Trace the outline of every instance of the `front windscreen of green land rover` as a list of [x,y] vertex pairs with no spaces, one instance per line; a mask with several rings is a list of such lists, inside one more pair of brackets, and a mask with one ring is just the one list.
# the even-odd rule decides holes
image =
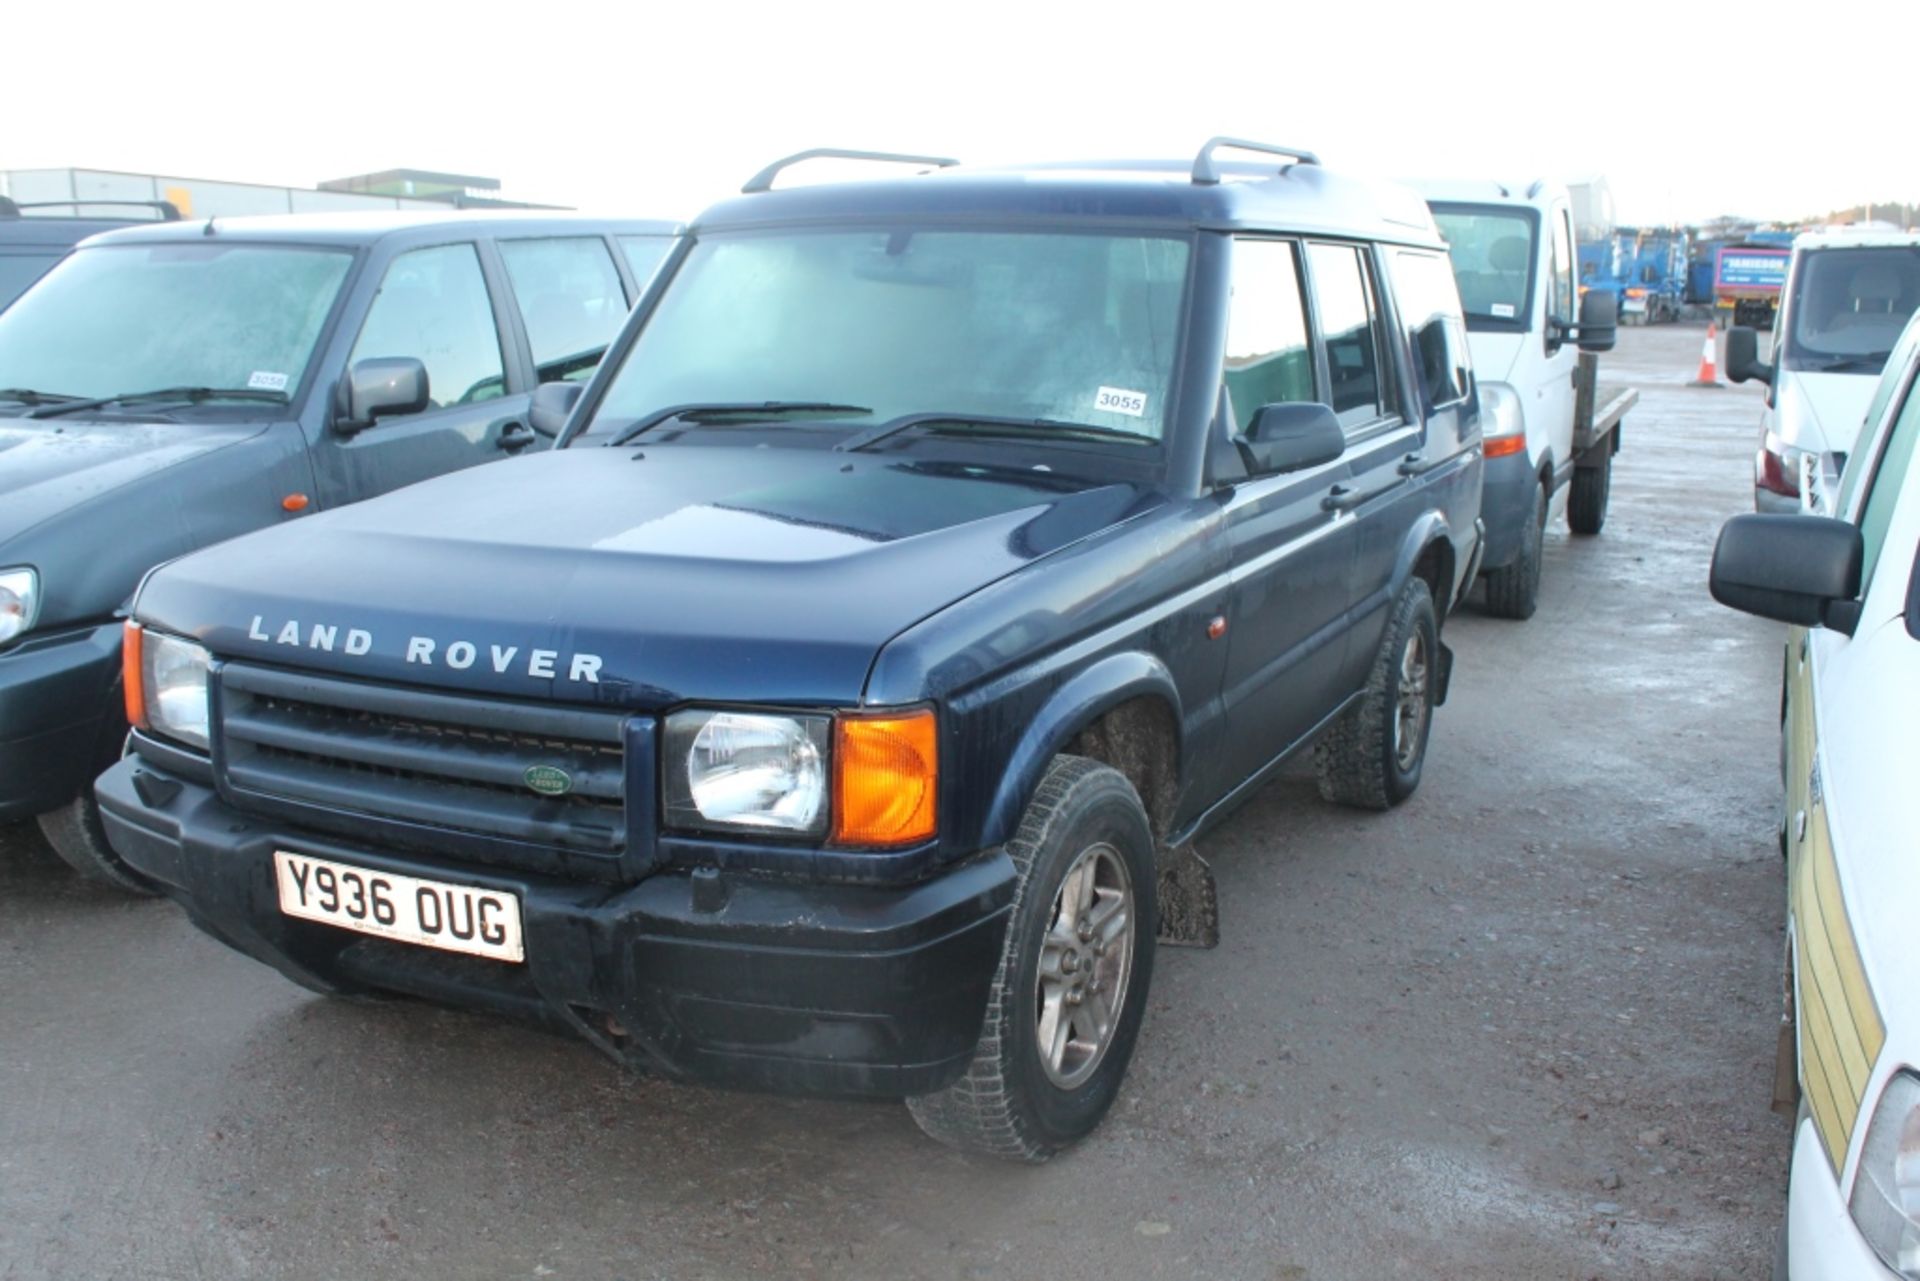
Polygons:
[[741,234],[707,239],[691,248],[607,392],[585,441],[592,445],[669,406],[729,403],[830,404],[843,407],[836,416],[864,425],[922,412],[1031,421],[1039,433],[1081,427],[1125,445],[1157,442],[1164,433],[1190,249],[1186,239],[1168,236],[895,229]]

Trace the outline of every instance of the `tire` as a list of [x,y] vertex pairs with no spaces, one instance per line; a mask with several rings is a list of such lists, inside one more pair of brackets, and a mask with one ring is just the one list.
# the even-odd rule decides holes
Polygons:
[[108,843],[100,817],[98,804],[90,792],[57,810],[38,815],[37,822],[44,837],[61,859],[83,877],[140,896],[157,896],[158,888],[123,861]]
[[1530,523],[1523,536],[1521,554],[1511,564],[1485,573],[1487,611],[1494,616],[1517,620],[1526,620],[1535,613],[1544,552],[1544,532],[1547,514],[1544,486],[1536,486]]
[[1363,696],[1323,733],[1313,752],[1320,795],[1329,802],[1383,812],[1409,797],[1419,785],[1433,714],[1432,696],[1439,654],[1437,617],[1429,585],[1423,579],[1411,578],[1395,603]]
[[[1153,967],[1157,916],[1155,844],[1144,808],[1131,784],[1116,770],[1085,758],[1063,755],[1053,760],[1007,849],[1019,873],[1008,929],[973,1058],[961,1079],[940,1091],[907,1099],[908,1110],[927,1135],[964,1151],[1029,1162],[1041,1162],[1096,1128],[1117,1095],[1142,1024]],[[1070,887],[1089,908],[1076,929],[1058,928]],[[1050,1008],[1061,1035],[1042,1044],[1042,1022]],[[1109,1013],[1104,1034],[1083,1040],[1102,1007]],[[1105,990],[1101,1003],[1086,999]],[[1092,881],[1077,873],[1091,867]]]
[[1599,534],[1604,526],[1610,493],[1610,480],[1612,457],[1611,440],[1599,447],[1605,451],[1602,462],[1596,467],[1576,467],[1571,483],[1567,512],[1569,528],[1575,535],[1590,536]]

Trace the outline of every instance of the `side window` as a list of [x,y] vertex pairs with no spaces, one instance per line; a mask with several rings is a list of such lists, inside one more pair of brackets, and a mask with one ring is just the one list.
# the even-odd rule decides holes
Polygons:
[[1864,548],[1861,580],[1864,588],[1870,581],[1883,548],[1895,508],[1907,483],[1920,429],[1920,394],[1910,390],[1899,417],[1886,439],[1885,446],[1871,476],[1860,517]]
[[1464,399],[1470,387],[1470,366],[1465,331],[1455,279],[1446,259],[1436,254],[1412,250],[1393,251],[1389,266],[1399,310],[1414,360],[1415,374],[1426,407],[1436,409]]
[[388,268],[353,349],[351,361],[383,357],[420,358],[427,370],[430,409],[487,400],[504,395],[504,371],[499,337],[475,245],[464,243],[409,251],[397,257]]
[[1308,248],[1317,318],[1327,360],[1331,388],[1328,400],[1345,428],[1365,425],[1394,410],[1391,386],[1385,375],[1378,308],[1361,251],[1348,245],[1314,244]]
[[[1910,347],[1903,343],[1890,357],[1876,388],[1873,398],[1857,431],[1856,444],[1857,450],[1848,454],[1842,462],[1841,485],[1832,510],[1840,516],[1851,511],[1855,495],[1873,463],[1872,458],[1856,455],[1869,449],[1889,404],[1908,384],[1907,364]],[[1781,332],[1787,322],[1783,319],[1776,324],[1776,332]]]
[[619,236],[617,240],[639,289],[644,292],[658,268],[674,245],[673,238],[666,236]]
[[1292,242],[1243,239],[1234,242],[1224,382],[1237,430],[1244,430],[1260,407],[1272,403],[1315,401],[1314,372],[1295,250]]
[[582,381],[591,375],[626,316],[628,308],[619,275],[604,240],[598,237],[507,239],[498,243],[526,329],[539,382]]
[[1569,324],[1573,321],[1576,295],[1574,279],[1574,257],[1568,212],[1562,209],[1552,217],[1553,231],[1551,250],[1552,289],[1550,303],[1550,314],[1553,318]]

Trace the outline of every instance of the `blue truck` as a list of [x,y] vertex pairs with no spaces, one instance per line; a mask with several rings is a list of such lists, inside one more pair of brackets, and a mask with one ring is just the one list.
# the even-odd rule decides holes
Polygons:
[[1036,1161],[1092,1130],[1113,1101],[1147,1011],[1157,932],[1203,939],[1210,914],[1191,842],[1305,749],[1327,799],[1381,810],[1414,791],[1451,666],[1440,628],[1477,569],[1482,466],[1479,404],[1447,250],[1418,196],[1331,173],[1310,152],[1214,138],[1191,160],[974,170],[937,157],[850,155],[916,166],[915,175],[776,189],[790,156],[694,223],[588,382],[537,388],[531,424],[561,433],[555,448],[281,526],[176,560],[147,577],[128,624],[132,750],[96,788],[114,849],[213,936],[318,992],[394,992],[546,1023],[633,1067],[749,1088],[904,1098],[928,1133],[965,1149]]
[[1631,252],[1620,303],[1620,318],[1622,322],[1648,324],[1679,320],[1686,300],[1689,248],[1689,236],[1683,229],[1651,228],[1631,232]]

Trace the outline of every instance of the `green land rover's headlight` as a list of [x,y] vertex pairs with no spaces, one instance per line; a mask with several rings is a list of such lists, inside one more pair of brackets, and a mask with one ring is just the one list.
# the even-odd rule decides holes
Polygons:
[[0,569],[0,644],[4,644],[27,632],[34,624],[37,612],[38,583],[35,571],[29,568]]
[[829,717],[694,709],[674,713],[667,718],[665,737],[665,807],[667,824],[678,828],[817,836],[825,832],[828,817],[829,751],[832,724]]
[[148,631],[143,638],[141,667],[147,720],[150,728],[169,737],[205,750],[209,748],[209,717],[208,684],[210,653],[202,646],[180,638]]

